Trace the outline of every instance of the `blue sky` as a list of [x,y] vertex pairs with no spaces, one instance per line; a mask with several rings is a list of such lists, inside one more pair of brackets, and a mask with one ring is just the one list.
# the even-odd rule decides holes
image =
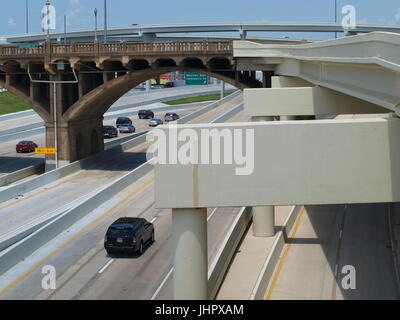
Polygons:
[[[108,0],[109,14],[109,26],[126,26],[132,24],[194,23],[199,22],[332,22],[334,18],[334,0],[235,0],[146,0],[137,1],[133,0]],[[66,12],[68,19],[68,29],[92,28],[94,24],[93,10],[96,6],[99,11],[99,25],[103,27],[103,0],[51,0],[57,11],[57,30],[63,30],[63,16]],[[382,24],[400,24],[400,0],[338,0],[338,7],[340,8],[345,5],[354,5],[357,11],[357,21],[361,23]],[[25,34],[25,0],[1,0],[2,7],[0,11],[0,35]],[[46,0],[29,0],[29,28],[31,32],[41,32],[41,8]],[[339,12],[337,21],[341,20]]]

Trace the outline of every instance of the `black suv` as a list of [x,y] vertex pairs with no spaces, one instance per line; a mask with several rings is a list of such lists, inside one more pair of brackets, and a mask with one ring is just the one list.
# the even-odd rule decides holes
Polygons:
[[103,126],[103,137],[106,138],[111,138],[118,137],[118,132],[116,128],[112,126]]
[[139,119],[150,119],[154,118],[154,113],[150,110],[140,110],[138,113]]
[[126,117],[118,117],[116,121],[116,124],[117,128],[118,128],[123,125],[132,125],[132,120],[130,118]]
[[135,252],[142,254],[144,249],[144,245],[155,241],[154,234],[154,225],[143,218],[130,218],[126,217],[116,220],[108,229],[104,241],[104,247],[108,254],[118,252]]

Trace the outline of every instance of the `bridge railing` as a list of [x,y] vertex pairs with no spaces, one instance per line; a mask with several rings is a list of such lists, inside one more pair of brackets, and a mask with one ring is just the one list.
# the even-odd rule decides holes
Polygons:
[[[226,40],[221,41],[197,41],[183,42],[179,41],[171,42],[121,42],[99,43],[82,43],[60,44],[51,44],[50,55],[55,56],[78,55],[86,55],[95,56],[103,54],[124,54],[128,55],[143,54],[171,54],[198,53],[208,54],[212,53],[219,54],[232,54],[233,50],[232,41]],[[40,46],[36,48],[20,48],[13,46],[0,46],[0,57],[17,57],[15,58],[42,56],[46,55],[46,50],[45,46]]]

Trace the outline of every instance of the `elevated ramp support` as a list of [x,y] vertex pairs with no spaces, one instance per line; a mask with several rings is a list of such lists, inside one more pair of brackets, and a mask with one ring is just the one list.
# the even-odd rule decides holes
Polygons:
[[358,114],[377,114],[388,113],[390,110],[348,95],[329,89],[318,86],[313,87],[299,87],[277,88],[244,89],[245,114],[251,116],[298,116],[321,115]]
[[[392,117],[387,119],[316,120],[308,121],[277,121],[204,125],[181,125],[173,133],[169,127],[158,127],[164,132],[167,144],[162,148],[165,152],[173,144],[177,144],[178,155],[187,153],[188,147],[192,145],[195,156],[190,163],[180,163],[176,158],[155,164],[155,178],[156,208],[173,208],[173,247],[175,268],[174,273],[174,299],[202,299],[206,298],[207,280],[205,275],[207,268],[205,207],[233,207],[272,208],[278,206],[298,204],[309,205],[356,203],[400,202],[400,147],[397,141],[400,134],[400,119]],[[212,154],[219,153],[222,160],[227,154],[226,144],[233,143],[227,136],[240,137],[241,140],[233,141],[234,146],[242,145],[241,150],[246,150],[246,164],[236,162],[216,164],[202,164],[203,147],[204,139],[211,140],[202,130],[214,129],[225,134],[218,136],[217,149],[214,140],[208,141],[211,145]],[[238,167],[247,169],[238,175]],[[254,148],[246,148],[245,145],[254,145]],[[188,288],[189,278],[192,285]],[[174,188],[170,187],[174,180]]]
[[[155,164],[156,186],[156,207],[161,208],[190,208],[259,206],[304,204],[308,205],[358,203],[395,202],[400,201],[400,147],[397,141],[400,134],[400,118],[383,119],[320,120],[308,121],[291,121],[202,125],[183,125],[178,127],[178,137],[181,130],[193,129],[198,137],[198,143],[202,145],[201,129],[209,129],[226,130],[233,135],[235,130],[254,132],[254,154],[246,155],[248,169],[253,169],[249,175],[237,175],[237,169],[242,165],[232,164],[211,165],[207,164]],[[243,133],[241,143],[245,146],[251,142]],[[224,143],[220,143],[220,152],[224,155]],[[179,150],[185,142],[177,142]],[[167,127],[163,129],[167,137],[169,135]],[[170,188],[170,181],[174,181],[174,188]]]

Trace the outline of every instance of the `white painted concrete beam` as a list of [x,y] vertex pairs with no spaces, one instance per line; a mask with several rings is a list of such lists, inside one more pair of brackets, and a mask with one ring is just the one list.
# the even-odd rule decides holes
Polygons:
[[282,116],[299,115],[297,116],[308,115],[328,115],[351,114],[362,114],[385,113],[389,111],[383,108],[365,101],[328,89],[321,87],[309,87],[293,88],[276,88],[244,89],[244,100],[245,106],[244,111],[245,115],[254,116],[273,116],[277,115]]
[[[254,134],[254,153],[243,151],[247,161],[247,168],[252,168],[252,158],[254,161],[254,170],[248,175],[237,175],[237,169],[244,167],[234,160],[232,164],[213,165],[199,164],[175,164],[155,165],[156,183],[156,207],[166,208],[282,205],[303,204],[327,204],[393,202],[400,202],[400,146],[397,141],[400,134],[400,120],[396,118],[384,119],[333,120],[315,121],[293,121],[207,125],[179,125],[178,134],[185,129],[194,129],[200,145],[207,139],[201,137],[200,130],[209,128],[226,129],[230,132],[248,130]],[[245,135],[235,145],[242,145],[246,148]],[[185,142],[178,142],[179,149]],[[218,150],[223,151],[223,142]],[[251,141],[247,139],[247,144],[251,147]]]
[[298,87],[312,87],[315,86],[311,83],[302,79],[297,77],[277,76],[272,76],[271,79],[271,84],[272,88],[277,88]]
[[247,41],[234,41],[234,56],[240,65],[240,59],[245,59],[246,63],[250,64],[249,58],[254,58],[258,65],[264,60],[269,62],[265,67],[270,70],[272,61],[276,61],[275,71],[277,75],[299,77],[314,84],[347,94],[394,111],[400,115],[400,93],[398,89],[400,82],[400,35],[393,33],[375,32],[368,34],[355,36],[300,45],[270,45]]

